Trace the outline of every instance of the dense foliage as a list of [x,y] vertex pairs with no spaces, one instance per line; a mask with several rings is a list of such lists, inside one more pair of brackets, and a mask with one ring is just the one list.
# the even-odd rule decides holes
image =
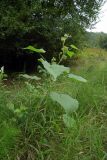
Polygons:
[[100,47],[104,49],[107,49],[107,34],[103,34],[100,36],[99,45]]
[[63,1],[57,0],[15,0],[17,1],[9,0],[1,0],[0,3],[0,67],[5,66],[5,70],[10,72],[15,71],[21,72],[24,71],[29,72],[34,71],[37,65],[35,67],[35,62],[39,57],[27,54],[21,49],[29,44],[39,48],[43,47],[47,52],[46,59],[50,60],[53,56],[57,57],[61,49],[62,45],[60,41],[60,37],[66,33],[72,35],[67,42],[69,45],[72,43],[79,47],[83,41],[83,37],[85,29],[87,28],[95,22],[99,12],[100,8],[105,0],[89,0],[85,1],[75,0],[61,0]]
[[55,0],[19,0],[15,1],[9,0],[1,0],[0,3],[0,37],[4,39],[10,36],[13,37],[14,35],[17,40],[16,41],[18,44],[18,38],[30,33],[31,35],[30,37],[28,36],[30,43],[35,37],[35,42],[42,43],[46,43],[46,42],[51,45],[50,46],[54,48],[55,43],[52,41],[56,42],[60,36],[64,34],[65,32],[68,33],[72,34],[76,42],[80,36],[81,32],[86,28],[90,26],[94,22],[95,22],[97,16],[100,8],[104,1],[105,0],[89,0],[85,1],[75,0],[61,0],[63,1]]
[[[9,85],[9,80],[4,82],[8,84],[8,86],[4,86],[3,83],[0,83],[0,160],[60,160],[74,160],[79,159],[84,160],[88,160],[92,159],[99,160],[107,159],[107,108],[107,97],[106,99],[107,92],[106,87],[107,89],[107,63],[107,52],[103,50],[102,51],[95,49],[91,49],[89,50],[85,50],[83,54],[82,54],[77,67],[72,68],[72,72],[78,75],[81,75],[87,79],[88,79],[88,83],[77,83],[77,81],[66,78],[62,76],[57,79],[56,83],[51,81],[52,85],[50,85],[50,78],[49,74],[45,76],[45,71],[43,78],[40,80],[35,82],[34,77],[30,80],[26,80],[24,84],[22,80],[10,82],[14,85]],[[78,110],[70,115],[73,119],[68,119],[67,126],[70,124],[71,125],[70,129],[65,125],[66,115],[62,116],[65,112],[64,108],[60,106],[62,104],[61,101],[64,101],[63,103],[68,106],[68,100],[66,104],[62,96],[61,97],[57,96],[47,96],[46,88],[50,92],[54,91],[59,93],[68,94],[68,95],[78,99],[80,104]],[[3,67],[0,72],[1,78],[3,73]],[[56,102],[51,101],[51,97],[53,97]]]
[[[66,127],[71,128],[76,123],[74,118],[70,115],[74,113],[75,113],[79,106],[79,105],[78,101],[67,94],[61,93],[56,92],[54,88],[58,79],[62,75],[67,78],[72,79],[83,82],[87,82],[87,80],[79,76],[72,74],[70,74],[70,68],[62,65],[60,65],[60,63],[65,56],[67,56],[72,57],[73,53],[73,51],[69,51],[68,47],[65,46],[65,43],[68,37],[66,34],[65,36],[61,38],[61,39],[63,43],[62,53],[60,53],[60,59],[58,65],[55,60],[50,63],[49,64],[41,54],[45,54],[45,50],[41,49],[37,49],[32,46],[27,46],[29,47],[23,48],[34,52],[35,54],[39,54],[43,57],[42,58],[38,60],[41,62],[44,68],[40,68],[41,76],[42,78],[47,79],[40,83],[41,78],[36,76],[32,76],[25,74],[21,74],[20,77],[26,78],[25,87],[27,89],[25,94],[29,94],[27,98],[29,103],[31,97],[31,101],[36,104],[35,105],[31,104],[30,108],[26,106],[22,101],[19,108],[16,103],[16,106],[11,99],[7,103],[7,99],[2,98],[5,103],[1,104],[3,107],[5,104],[5,109],[3,109],[4,113],[3,118],[1,117],[0,121],[1,120],[0,124],[1,128],[0,141],[1,141],[0,146],[0,157],[4,160],[9,156],[7,155],[11,155],[11,150],[12,148],[12,151],[15,146],[16,141],[19,140],[19,134],[21,137],[21,134],[25,133],[26,135],[25,137],[29,135],[31,136],[32,135],[29,124],[29,121],[32,129],[33,125],[32,120],[32,117],[30,121],[28,120],[31,115],[37,118],[37,110],[41,108],[46,110],[48,105],[49,101],[52,100],[61,106],[65,113],[61,116],[62,111],[60,112],[59,110],[59,113],[62,118]],[[2,82],[6,75],[4,73],[4,67],[2,67],[0,71],[0,83],[3,94],[4,95],[8,97],[9,94],[5,92]],[[42,127],[44,131],[45,127],[46,126],[42,126],[42,125],[47,123],[47,119],[48,113],[46,113],[46,117],[45,118],[44,113],[42,113],[43,119],[45,119],[45,123],[43,121],[41,124],[37,122],[38,127],[41,126]],[[10,116],[5,119],[4,119],[7,109],[10,114]],[[26,156],[24,153],[21,157],[28,159],[28,152]],[[40,82],[35,85],[31,83],[32,81],[36,81]],[[36,143],[33,143],[35,149],[38,150],[37,148],[38,148]],[[71,45],[72,48],[77,50],[77,46]],[[34,152],[34,157],[38,156],[38,160],[40,155],[39,155]],[[23,129],[21,125],[21,121],[22,123],[24,119],[23,127]],[[42,116],[40,112],[38,112],[38,116]],[[39,132],[39,137],[41,140],[40,130]],[[45,109],[43,106],[45,101]],[[29,128],[24,127],[26,126],[26,122],[27,122],[27,127]],[[35,137],[32,137],[32,141],[33,139]],[[31,96],[30,98],[30,94],[31,92]],[[18,128],[16,127],[18,124]],[[53,114],[52,111],[51,114]],[[33,115],[32,113],[33,110]],[[13,124],[12,126],[10,125]]]
[[95,32],[97,33],[93,32],[86,32],[85,35],[85,46],[91,48],[100,48],[107,49],[107,34],[102,32]]

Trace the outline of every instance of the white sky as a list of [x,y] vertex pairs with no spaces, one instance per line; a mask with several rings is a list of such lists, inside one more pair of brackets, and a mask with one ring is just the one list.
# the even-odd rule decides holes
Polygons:
[[101,20],[93,27],[95,28],[90,31],[94,32],[103,32],[107,33],[107,1],[102,8],[100,12],[99,19]]

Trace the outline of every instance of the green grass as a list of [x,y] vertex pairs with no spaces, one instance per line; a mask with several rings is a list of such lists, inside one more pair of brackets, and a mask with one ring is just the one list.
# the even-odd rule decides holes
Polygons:
[[[71,68],[72,72],[73,72],[84,77],[88,80],[87,84],[85,84],[74,82],[68,82],[68,86],[65,85],[64,91],[68,92],[68,93],[77,98],[80,104],[79,110],[78,111],[76,115],[77,125],[78,126],[77,130],[74,130],[70,132],[71,146],[67,148],[69,152],[68,157],[64,158],[68,160],[71,154],[72,159],[76,160],[77,159],[96,160],[100,160],[107,159],[107,140],[106,136],[107,130],[107,99],[107,63],[106,65],[107,56],[105,51],[100,51],[103,53],[92,51],[88,50],[84,53],[79,61],[77,66],[73,68]],[[70,141],[69,139],[68,144],[68,146]],[[85,54],[88,53],[88,55]]]
[[[86,49],[80,57],[75,66],[71,67],[71,71],[87,79],[88,81],[87,83],[83,83],[72,80],[68,80],[64,77],[61,77],[53,88],[60,92],[67,93],[78,100],[80,105],[78,111],[71,116],[75,119],[75,123],[71,129],[66,128],[63,122],[62,117],[63,109],[57,104],[51,101],[48,97],[44,100],[44,89],[47,84],[48,87],[48,81],[40,88],[40,92],[37,92],[35,88],[27,88],[23,82],[4,87],[1,84],[0,97],[0,160],[106,160],[107,158],[107,63],[106,65],[107,57],[107,52],[102,50],[92,49]],[[12,109],[13,105],[17,112],[13,113]],[[16,110],[21,108],[24,110]],[[36,86],[38,84],[33,84]]]

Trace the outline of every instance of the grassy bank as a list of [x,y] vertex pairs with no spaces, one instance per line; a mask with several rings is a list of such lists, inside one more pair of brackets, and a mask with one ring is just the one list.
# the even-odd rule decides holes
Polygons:
[[71,116],[76,120],[72,123],[72,128],[66,128],[62,120],[62,113],[64,113],[63,109],[57,104],[52,102],[48,96],[44,101],[44,89],[46,85],[48,85],[47,79],[45,83],[41,88],[39,93],[36,88],[37,84],[35,84],[35,88],[27,85],[21,82],[21,88],[20,83],[12,85],[12,87],[6,87],[1,84],[0,97],[0,159],[3,160],[69,160],[106,160],[107,158],[107,104],[107,63],[106,65],[107,57],[107,52],[102,50],[92,49],[86,49],[81,55],[80,59],[77,61],[75,66],[71,66],[71,71],[75,74],[80,75],[88,80],[86,84],[80,82],[68,80],[63,77],[60,78],[55,86],[53,86],[54,90],[61,91],[64,93],[67,93],[73,97],[78,99],[80,105],[78,111]]

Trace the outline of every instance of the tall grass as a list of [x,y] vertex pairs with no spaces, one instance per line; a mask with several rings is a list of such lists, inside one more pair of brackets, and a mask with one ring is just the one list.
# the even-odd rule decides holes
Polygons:
[[80,106],[77,112],[72,115],[76,121],[73,124],[71,129],[66,128],[62,120],[62,114],[64,111],[60,108],[58,104],[52,102],[48,96],[45,100],[43,92],[45,85],[49,85],[46,79],[44,84],[39,90],[39,92],[36,90],[37,84],[33,84],[36,87],[30,88],[24,83],[19,87],[17,83],[10,87],[3,87],[3,85],[0,86],[0,151],[0,159],[3,160],[68,160],[107,160],[107,108],[107,67],[106,60],[107,56],[105,51],[90,50],[84,51],[81,57],[78,61],[78,65],[71,68],[72,72],[82,76],[88,80],[87,84],[79,83],[72,81],[68,80],[62,77],[58,80],[56,85],[54,86],[54,90],[62,90],[63,93],[67,93],[78,99]]

